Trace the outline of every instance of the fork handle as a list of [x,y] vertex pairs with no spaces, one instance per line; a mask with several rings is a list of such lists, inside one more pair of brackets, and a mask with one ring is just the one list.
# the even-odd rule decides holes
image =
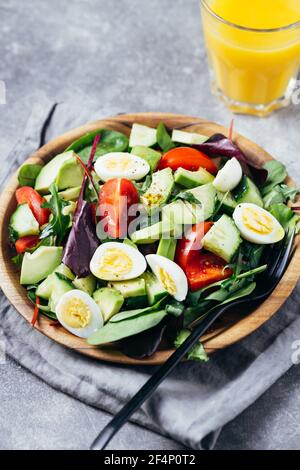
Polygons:
[[223,314],[230,306],[231,309],[235,302],[222,306],[224,307],[216,307],[214,311],[210,312],[197,327],[193,330],[189,336],[183,343],[170,357],[151,377],[142,387],[102,430],[96,438],[90,448],[92,450],[103,450],[118,431],[132,415],[154,392],[160,384],[172,371],[176,366],[199,340],[201,336],[205,333],[215,320]]

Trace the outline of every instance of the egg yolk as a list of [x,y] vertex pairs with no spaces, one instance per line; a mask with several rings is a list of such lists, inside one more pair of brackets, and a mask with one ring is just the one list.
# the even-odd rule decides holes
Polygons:
[[123,156],[125,157],[114,157],[107,160],[106,165],[105,165],[108,170],[119,172],[123,172],[131,168],[133,164],[132,160],[128,157]]
[[166,271],[162,268],[159,268],[159,278],[162,284],[165,289],[169,294],[174,296],[176,294],[177,290],[176,285],[174,281],[167,271],[166,273]]
[[106,250],[100,260],[98,272],[99,276],[105,279],[109,276],[109,280],[113,278],[118,278],[127,274],[132,270],[133,263],[130,257],[123,251],[115,248],[111,248]]
[[256,234],[266,235],[270,234],[273,230],[273,219],[263,212],[247,207],[243,212],[242,217],[243,223],[247,228],[253,232],[258,233]]
[[64,302],[61,313],[62,320],[70,327],[77,329],[84,328],[89,324],[91,317],[91,312],[88,306],[82,299],[76,297]]

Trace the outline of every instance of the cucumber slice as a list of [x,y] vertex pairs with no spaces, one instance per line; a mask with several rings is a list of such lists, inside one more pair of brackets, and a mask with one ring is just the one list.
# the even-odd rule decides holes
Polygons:
[[208,137],[197,133],[194,133],[186,132],[174,129],[172,133],[172,141],[180,143],[190,145],[199,145],[203,143],[208,140]]
[[44,299],[49,300],[52,292],[53,287],[54,273],[59,273],[63,275],[72,281],[75,279],[75,275],[72,272],[67,266],[62,263],[56,268],[52,274],[48,275],[46,279],[39,284],[36,291],[36,295]]
[[236,200],[234,198],[231,193],[229,193],[225,194],[218,191],[217,192],[217,198],[220,204],[221,204],[220,211],[225,213],[231,216],[233,214],[235,207],[236,209],[237,204]]
[[17,239],[29,235],[39,235],[39,225],[32,212],[30,209],[28,204],[22,204],[17,207],[16,211],[12,215],[10,221],[10,227],[15,235]]
[[174,175],[175,183],[176,183],[188,189],[191,189],[201,185],[204,185],[210,183],[214,180],[214,176],[209,173],[208,171],[200,167],[198,171],[191,171],[181,168],[179,168]]
[[120,292],[125,300],[125,308],[132,309],[140,307],[148,306],[148,299],[146,291],[146,284],[144,278],[138,278],[133,280],[127,281],[122,281],[114,282],[110,284],[113,288]]
[[168,294],[166,290],[163,287],[154,274],[149,272],[145,272],[142,276],[145,280],[146,284],[146,290],[148,298],[148,302],[150,306],[155,304]]
[[206,234],[203,239],[203,245],[205,249],[219,256],[226,261],[229,262],[232,260],[242,242],[239,231],[236,226],[233,220],[228,216],[224,214],[213,226]]
[[263,207],[263,201],[262,197],[258,188],[250,178],[244,175],[240,183],[233,191],[233,195],[235,199],[238,204],[243,203],[252,203],[258,205],[259,207]]
[[138,146],[150,147],[156,144],[157,142],[157,130],[143,125],[137,124],[133,124],[130,136],[129,145],[132,148]]

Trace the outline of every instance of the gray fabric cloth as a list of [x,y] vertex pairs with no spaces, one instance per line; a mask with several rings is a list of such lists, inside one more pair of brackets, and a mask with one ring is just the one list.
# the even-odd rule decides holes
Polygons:
[[[283,374],[292,366],[292,343],[300,337],[300,319],[298,315],[300,295],[299,284],[282,308],[273,318],[257,331],[240,343],[214,354],[208,363],[182,363],[133,417],[133,421],[160,433],[171,437],[194,449],[212,448],[222,426],[233,419],[250,405],[261,395]],[[95,407],[114,413],[133,395],[155,369],[154,367],[129,367],[108,364],[85,357],[56,344],[32,328],[10,305],[2,294],[0,300],[1,315],[0,338],[5,344],[6,352],[25,367],[57,389]],[[55,105],[44,98],[33,110],[23,137],[5,161],[1,180],[3,185],[11,171],[16,167],[46,140],[86,121],[112,114],[118,111],[111,108],[98,113],[92,106],[86,106],[85,110],[66,104]]]

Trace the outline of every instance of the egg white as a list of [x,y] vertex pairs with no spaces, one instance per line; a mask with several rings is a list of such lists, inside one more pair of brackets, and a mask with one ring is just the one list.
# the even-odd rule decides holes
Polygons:
[[[56,307],[56,313],[58,320],[64,328],[74,335],[83,338],[87,338],[95,331],[101,328],[104,323],[102,315],[98,306],[94,300],[86,293],[80,290],[75,289],[65,293],[61,298],[58,303]],[[63,320],[62,316],[62,312],[63,308],[67,302],[74,298],[78,298],[86,304],[89,309],[91,313],[91,317],[87,326],[82,328],[74,328],[69,325]]]
[[124,152],[112,152],[98,158],[94,166],[96,172],[100,179],[105,182],[114,178],[126,178],[126,179],[138,181],[144,178],[150,172],[150,165],[142,158],[132,154]]
[[243,173],[242,168],[239,162],[236,158],[232,158],[226,162],[222,169],[219,170],[213,182],[213,184],[217,190],[223,192],[227,192],[233,190],[240,182],[242,178]]
[[[263,245],[275,243],[283,239],[285,234],[284,230],[277,219],[269,212],[262,208],[254,204],[250,203],[242,203],[237,206],[233,214],[234,221],[240,232],[242,237],[246,240],[255,244],[261,244]],[[259,233],[253,230],[246,226],[243,219],[243,215],[248,208],[255,211],[257,213],[267,217],[271,224],[271,231],[267,234]]]
[[176,288],[176,293],[174,294],[170,293],[176,300],[181,301],[185,300],[188,292],[188,283],[187,278],[184,272],[181,267],[174,262],[162,256],[154,254],[146,255],[146,259],[151,269],[162,285],[167,291],[166,286],[162,283],[160,275],[160,269],[164,270],[168,275],[170,277]]
[[[123,281],[133,279],[140,276],[146,270],[147,264],[145,258],[137,249],[123,243],[117,242],[107,242],[99,246],[92,257],[90,264],[90,271],[98,278],[107,281]],[[126,257],[130,259],[132,265],[128,272],[118,273],[118,258],[116,261],[115,269],[111,272],[103,274],[99,273],[99,268],[107,256],[112,250],[116,253],[118,251]],[[122,261],[120,255],[119,259]]]

